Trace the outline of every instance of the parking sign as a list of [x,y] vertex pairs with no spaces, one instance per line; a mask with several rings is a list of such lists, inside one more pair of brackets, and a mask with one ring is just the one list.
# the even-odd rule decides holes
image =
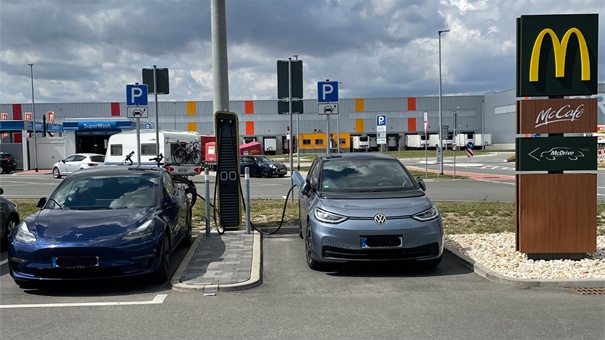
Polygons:
[[376,125],[379,126],[386,126],[387,124],[387,118],[385,114],[381,114],[383,115],[377,115],[376,118]]
[[327,81],[325,82],[318,82],[318,103],[338,103],[338,81]]
[[135,84],[133,85],[126,85],[126,104],[129,106],[148,106],[148,86],[145,84]]

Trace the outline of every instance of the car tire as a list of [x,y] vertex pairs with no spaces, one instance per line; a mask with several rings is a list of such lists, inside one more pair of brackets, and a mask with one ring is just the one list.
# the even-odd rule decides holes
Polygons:
[[302,224],[301,211],[301,203],[299,199],[299,221],[298,225],[299,229],[299,237],[302,239],[304,239]]
[[191,206],[189,206],[187,215],[186,220],[186,234],[182,241],[180,245],[183,247],[189,247],[193,242],[192,218],[192,210]]
[[264,179],[265,178],[269,177],[269,170],[265,168],[262,168],[261,171],[261,175]]
[[59,167],[54,167],[52,171],[53,178],[58,179],[60,179],[62,177],[58,168]]
[[321,270],[325,267],[324,266],[321,262],[317,261],[313,256],[313,249],[312,242],[311,229],[308,225],[307,227],[307,231],[305,239],[305,248],[306,260],[309,267],[313,270]]
[[13,214],[13,215],[9,216],[5,226],[3,226],[4,230],[3,229],[4,233],[1,241],[1,249],[6,251],[8,243],[8,238],[13,229],[14,229],[19,222],[19,218]]
[[169,237],[165,235],[162,241],[162,244],[160,252],[160,262],[158,267],[154,275],[154,281],[157,283],[164,283],[168,280],[170,264],[170,242]]

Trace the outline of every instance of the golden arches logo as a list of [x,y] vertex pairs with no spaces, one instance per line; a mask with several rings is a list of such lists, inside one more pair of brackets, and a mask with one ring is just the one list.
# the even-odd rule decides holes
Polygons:
[[577,38],[580,52],[581,72],[581,81],[590,81],[590,63],[587,44],[582,32],[577,28],[574,27],[567,30],[560,42],[556,34],[552,29],[548,28],[543,29],[536,38],[532,51],[530,62],[529,77],[529,82],[538,82],[538,75],[540,54],[544,38],[547,34],[551,37],[553,48],[555,63],[555,77],[560,78],[564,77],[565,71],[566,52],[567,52],[569,40],[572,34],[575,34]]

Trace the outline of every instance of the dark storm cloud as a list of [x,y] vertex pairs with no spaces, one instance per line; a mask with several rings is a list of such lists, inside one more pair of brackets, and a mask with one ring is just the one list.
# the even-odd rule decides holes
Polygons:
[[[316,82],[329,78],[341,82],[339,93],[346,97],[390,97],[434,95],[438,93],[438,29],[450,28],[450,32],[442,36],[444,94],[457,93],[479,94],[510,89],[515,86],[515,18],[525,14],[568,13],[600,13],[603,22],[603,0],[577,0],[572,8],[565,2],[545,0],[522,1],[494,0],[307,0],[226,0],[227,35],[230,97],[234,99],[272,99],[276,97],[276,61],[297,54],[304,63],[305,98],[316,97]],[[123,0],[86,1],[82,0],[0,0],[0,103],[26,102],[30,100],[30,63],[34,63],[37,98],[40,102],[124,101],[124,85],[141,81],[141,69],[155,65],[171,69],[171,94],[161,100],[212,100],[211,0],[165,0],[161,1]],[[599,82],[605,79],[604,52],[599,57]],[[605,25],[599,25],[602,46]]]

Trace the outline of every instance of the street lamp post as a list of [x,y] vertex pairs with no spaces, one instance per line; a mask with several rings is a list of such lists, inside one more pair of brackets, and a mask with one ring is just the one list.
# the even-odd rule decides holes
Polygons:
[[30,67],[31,90],[32,98],[32,117],[33,123],[34,145],[34,158],[35,172],[38,172],[37,148],[37,141],[36,120],[35,108],[34,91],[33,70],[33,63],[28,64]]
[[439,164],[439,172],[442,176],[444,174],[443,163],[443,147],[442,124],[442,86],[441,63],[441,34],[444,33],[449,32],[449,29],[442,30],[438,30],[439,46],[439,143],[438,148],[440,152],[438,152],[439,158],[438,160]]

